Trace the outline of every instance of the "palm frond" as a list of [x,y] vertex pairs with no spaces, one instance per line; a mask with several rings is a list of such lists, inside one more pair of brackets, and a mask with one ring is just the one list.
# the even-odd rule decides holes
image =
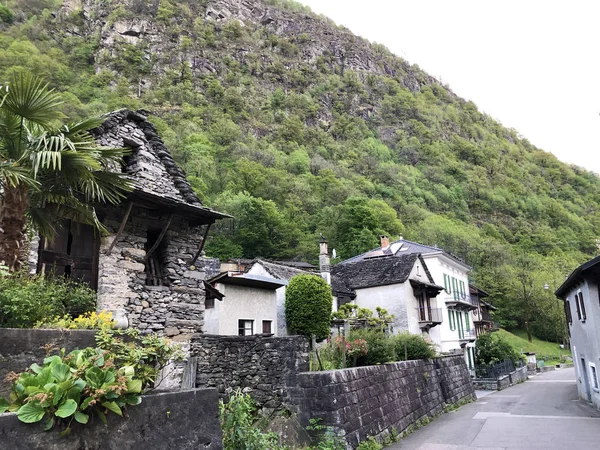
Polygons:
[[62,102],[58,93],[48,87],[48,84],[41,79],[25,72],[19,72],[13,76],[9,83],[8,90],[4,98],[4,102],[2,108],[22,118],[27,121],[37,124],[43,127],[49,127],[54,119],[63,117],[57,108]]
[[0,162],[0,183],[5,183],[14,187],[20,184],[26,185],[32,189],[39,189],[41,184],[38,181],[31,177],[31,174],[28,168],[17,165],[16,163],[6,162]]

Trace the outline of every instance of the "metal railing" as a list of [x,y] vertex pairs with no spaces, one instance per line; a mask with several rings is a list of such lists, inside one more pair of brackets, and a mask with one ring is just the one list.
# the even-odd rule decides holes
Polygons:
[[480,302],[478,297],[474,296],[466,295],[462,295],[458,293],[456,294],[448,294],[444,300],[447,303],[460,303],[474,307],[479,307]]
[[492,318],[490,312],[486,310],[481,309],[476,312],[473,312],[474,316],[474,321],[479,322],[492,322]]
[[428,322],[441,323],[443,317],[441,308],[436,308],[418,307],[417,310],[418,314],[419,322]]
[[507,360],[495,364],[485,365],[480,365],[476,366],[475,370],[476,378],[483,378],[496,379],[508,374],[514,371],[515,367],[512,361]]
[[469,330],[460,330],[459,333],[459,338],[463,340],[475,340],[476,338],[476,331],[473,327]]

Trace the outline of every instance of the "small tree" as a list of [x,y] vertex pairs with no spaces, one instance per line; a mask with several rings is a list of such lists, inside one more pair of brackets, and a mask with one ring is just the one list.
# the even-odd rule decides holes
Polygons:
[[514,350],[508,342],[501,338],[490,333],[486,333],[480,336],[479,336],[476,342],[476,361],[477,365],[492,364],[507,360],[511,360],[516,365],[521,358],[518,352]]
[[315,335],[318,340],[323,340],[329,335],[330,327],[330,318],[333,300],[330,288],[326,281],[317,275],[296,275],[290,281],[286,291],[285,307],[286,315],[286,321],[290,331],[309,337]]

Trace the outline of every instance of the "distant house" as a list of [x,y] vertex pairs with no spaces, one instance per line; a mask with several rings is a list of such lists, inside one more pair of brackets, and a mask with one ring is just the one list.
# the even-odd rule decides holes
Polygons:
[[203,331],[208,334],[229,335],[277,334],[278,326],[277,297],[276,291],[286,285],[287,282],[264,276],[233,272],[224,272],[212,278],[206,282],[213,290],[210,296],[208,289],[205,305],[205,321]]
[[442,322],[441,310],[438,306],[436,297],[444,288],[435,284],[424,260],[419,254],[404,254],[396,257],[389,255],[379,255],[333,266],[331,270],[331,286],[335,301],[334,310],[349,302],[364,308],[368,308],[374,311],[378,306],[386,309],[394,318],[392,325],[395,332],[406,331],[416,334],[427,333]]
[[[441,320],[441,326],[431,327],[428,331],[431,340],[438,345],[442,352],[450,352],[465,348],[466,359],[472,366],[474,359],[473,343],[476,337],[472,311],[479,309],[479,299],[471,297],[468,287],[469,283],[468,276],[471,268],[458,258],[438,248],[401,239],[391,243],[386,236],[382,236],[380,247],[342,262],[332,268],[332,275],[346,272],[345,266],[357,265],[367,267],[380,265],[380,285],[384,286],[384,279],[389,278],[390,282],[404,278],[399,273],[405,273],[411,261],[421,261],[420,270],[426,274],[429,283],[442,287],[440,292],[435,298],[435,319]],[[385,295],[383,286],[370,293],[373,304],[383,301],[399,303],[405,301],[399,295],[393,299]],[[354,300],[352,290],[344,291],[343,284],[332,281],[333,290],[337,290],[337,298],[340,303]],[[409,291],[405,292],[407,305],[413,301]],[[391,262],[371,263],[378,260]],[[398,271],[396,264],[404,269]],[[395,263],[396,259],[404,261]],[[408,279],[414,275],[412,271]],[[422,272],[421,277],[426,277]]]
[[575,269],[560,287],[556,290],[556,296],[564,301],[564,308],[571,338],[571,347],[576,374],[579,396],[600,409],[600,384],[598,372],[600,368],[600,306],[599,302],[600,282],[600,257],[596,257]]
[[492,311],[496,310],[498,309],[483,299],[489,297],[489,294],[485,291],[475,286],[470,284],[469,287],[471,298],[475,298],[479,300],[478,308],[473,311],[473,322],[475,325],[476,336],[478,337],[484,333],[497,330],[492,317]]

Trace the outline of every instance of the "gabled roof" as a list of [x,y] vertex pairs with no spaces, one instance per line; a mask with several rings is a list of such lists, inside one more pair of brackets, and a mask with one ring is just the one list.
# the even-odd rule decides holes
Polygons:
[[[432,279],[425,262],[419,253],[410,253],[398,256],[390,256],[359,260],[355,262],[335,265],[331,268],[332,291],[339,295],[343,295],[354,296],[357,289],[403,283],[407,281],[417,260],[421,262],[425,273],[427,277],[427,282],[420,282],[433,287],[437,287]],[[440,290],[444,288],[439,287]]]
[[287,281],[279,280],[262,276],[235,272],[224,272],[206,281],[213,286],[217,283],[262,289],[275,290],[283,286],[287,285]]
[[354,263],[355,262],[373,258],[392,256],[399,257],[403,255],[412,254],[430,255],[431,254],[442,254],[464,266],[468,267],[464,262],[457,257],[439,248],[409,241],[404,239],[400,239],[393,242],[388,246],[384,248],[380,247],[357,256],[353,257],[341,262],[340,264]]
[[247,266],[246,271],[247,273],[254,264],[260,264],[272,277],[276,279],[289,281],[293,276],[300,274],[308,274],[312,273],[303,270],[280,263],[275,262],[256,258],[251,264]]
[[561,298],[568,293],[573,286],[582,281],[585,276],[600,276],[600,256],[597,256],[578,267],[573,271],[556,291],[555,295]]
[[146,113],[142,111],[136,112],[124,109],[107,114],[103,123],[95,129],[90,131],[100,146],[117,148],[124,147],[131,148],[132,154],[125,157],[126,163],[124,170],[135,181],[135,187],[131,196],[148,206],[157,206],[181,215],[193,218],[200,223],[211,223],[218,219],[230,216],[210,209],[204,206],[193,190],[182,171],[174,161],[169,151],[159,136],[155,127],[148,121]]

